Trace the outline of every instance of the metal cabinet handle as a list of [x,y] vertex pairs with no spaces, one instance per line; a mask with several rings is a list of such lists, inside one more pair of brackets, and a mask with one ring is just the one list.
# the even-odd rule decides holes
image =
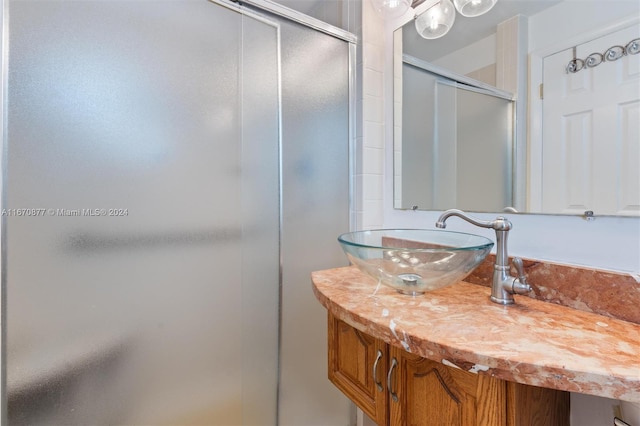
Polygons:
[[392,381],[393,383],[393,374],[394,370],[398,364],[396,359],[395,356],[392,360],[390,368],[388,372],[387,379],[387,388],[389,393],[391,397],[394,402],[398,402],[398,397],[396,393],[393,391]]
[[383,387],[381,381],[378,380],[377,377],[378,362],[380,361],[383,356],[382,350],[378,349],[377,354],[375,361],[373,365],[373,380],[379,392],[383,392]]

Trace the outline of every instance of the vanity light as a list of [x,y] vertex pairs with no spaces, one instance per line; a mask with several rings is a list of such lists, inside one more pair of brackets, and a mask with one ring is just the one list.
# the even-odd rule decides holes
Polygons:
[[[423,12],[419,12],[416,8],[415,25],[416,29],[420,36],[426,39],[435,39],[444,36],[451,28],[455,20],[455,11],[466,17],[474,17],[479,16],[489,11],[496,4],[497,0],[453,0],[454,4],[449,0],[440,0]],[[413,2],[420,4],[417,0]],[[373,0],[374,2],[383,0]],[[430,2],[423,2],[427,4]]]
[[375,10],[386,18],[393,19],[401,16],[411,7],[412,0],[370,0]]
[[456,8],[460,14],[466,17],[472,17],[479,16],[489,11],[495,4],[498,0],[453,0]]
[[455,20],[455,9],[450,0],[440,0],[440,1],[415,17],[415,26],[417,31],[420,36],[426,39],[435,39],[444,36],[451,28]]

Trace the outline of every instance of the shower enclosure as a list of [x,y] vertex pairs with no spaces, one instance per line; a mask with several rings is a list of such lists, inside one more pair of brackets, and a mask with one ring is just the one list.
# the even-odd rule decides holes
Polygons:
[[[267,12],[216,1],[8,1],[4,5],[4,64],[3,259],[3,424],[55,425],[60,424],[234,425],[247,424],[345,424],[349,405],[328,383],[323,369],[325,317],[310,292],[309,271],[346,263],[333,237],[349,228],[350,43]],[[301,411],[299,398],[307,398],[308,408]]]

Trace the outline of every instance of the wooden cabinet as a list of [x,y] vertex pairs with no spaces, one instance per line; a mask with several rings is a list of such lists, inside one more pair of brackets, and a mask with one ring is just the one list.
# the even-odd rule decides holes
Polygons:
[[370,417],[380,425],[387,424],[387,396],[385,380],[388,367],[388,347],[383,341],[374,338],[329,315],[328,330],[329,343],[328,347],[329,379],[337,387]]
[[508,382],[485,375],[471,373],[432,361],[391,346],[356,329],[329,314],[329,378],[338,388],[379,425],[474,426],[569,426],[569,394],[565,392]]

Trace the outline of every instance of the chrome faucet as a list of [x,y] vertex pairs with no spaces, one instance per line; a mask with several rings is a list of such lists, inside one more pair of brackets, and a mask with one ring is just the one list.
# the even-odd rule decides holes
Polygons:
[[507,250],[507,245],[508,231],[512,229],[512,223],[504,217],[500,216],[492,221],[486,221],[478,220],[469,216],[461,210],[455,209],[451,209],[444,212],[439,218],[435,225],[437,228],[446,228],[446,220],[451,216],[456,216],[461,218],[474,225],[485,228],[494,229],[496,234],[496,261],[494,267],[491,296],[489,297],[493,302],[504,305],[514,304],[513,294],[526,294],[532,290],[532,287],[527,283],[522,260],[517,257],[513,259],[513,264],[517,271],[518,277],[511,276],[509,272],[509,260]]

